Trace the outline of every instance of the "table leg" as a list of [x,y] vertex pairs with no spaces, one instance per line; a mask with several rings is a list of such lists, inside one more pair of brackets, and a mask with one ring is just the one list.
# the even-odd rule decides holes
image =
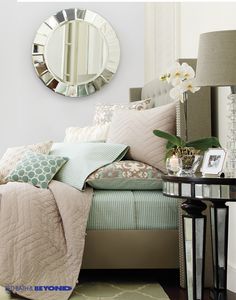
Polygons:
[[206,210],[206,204],[199,200],[194,200],[188,199],[182,204],[181,208],[188,213],[187,215],[183,215],[183,230],[184,244],[185,264],[187,284],[187,288],[188,300],[203,300],[204,278],[204,270],[205,248],[206,217],[202,215],[202,211]]
[[214,284],[214,288],[211,292],[211,298],[218,300],[219,299],[221,300],[226,299],[227,279],[227,261],[228,239],[228,206],[226,206],[224,201],[213,201],[211,209],[211,229],[212,237],[213,259],[213,264]]

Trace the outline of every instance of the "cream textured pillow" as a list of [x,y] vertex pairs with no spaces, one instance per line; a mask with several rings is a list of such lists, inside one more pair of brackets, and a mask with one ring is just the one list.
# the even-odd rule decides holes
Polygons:
[[176,113],[176,103],[172,103],[144,111],[121,111],[114,114],[110,127],[107,140],[108,143],[117,143],[129,145],[130,149],[128,153],[128,158],[148,164],[164,172],[165,170],[165,164],[164,162],[166,141],[154,135],[152,130],[159,129],[173,134],[175,133]]
[[9,148],[7,150],[0,161],[0,184],[6,183],[7,181],[5,178],[16,166],[18,162],[22,159],[26,152],[30,150],[36,153],[43,154],[48,154],[52,146],[53,142],[51,141],[47,141],[47,142],[29,145],[17,147]]
[[120,110],[144,110],[149,109],[153,107],[153,103],[151,99],[147,99],[139,101],[136,101],[127,105],[125,104],[104,104],[100,103],[96,104],[95,110],[94,121],[94,125],[99,125],[106,124],[110,122],[115,111]]
[[73,143],[81,142],[98,141],[106,141],[107,136],[110,124],[104,124],[104,125],[88,127],[81,128],[77,127],[70,127],[66,129],[66,133],[65,137],[64,142]]

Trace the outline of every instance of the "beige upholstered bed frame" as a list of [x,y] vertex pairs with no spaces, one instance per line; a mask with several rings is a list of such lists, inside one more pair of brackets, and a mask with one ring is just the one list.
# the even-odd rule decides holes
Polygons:
[[[160,229],[154,230],[91,230],[87,231],[85,250],[82,267],[86,269],[175,269],[180,268],[181,278],[181,285],[184,286],[184,272],[183,251],[181,229],[181,221],[179,230],[164,230]],[[199,92],[190,96],[187,103],[188,121],[187,127],[189,140],[195,139],[211,135],[211,92],[209,88],[202,88]],[[142,88],[130,88],[130,101],[135,101],[151,97],[157,106],[163,105],[172,101],[169,96],[169,92],[170,86],[156,79],[147,84]],[[181,104],[177,110],[177,131],[180,136],[184,136],[185,127],[183,107]],[[196,59],[182,59],[187,62],[195,68]],[[207,281],[209,285],[209,279]]]

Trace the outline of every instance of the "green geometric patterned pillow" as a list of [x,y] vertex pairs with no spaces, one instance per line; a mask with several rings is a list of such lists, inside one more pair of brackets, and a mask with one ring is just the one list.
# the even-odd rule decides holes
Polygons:
[[24,156],[21,161],[17,164],[14,170],[7,176],[7,180],[11,181],[24,182],[29,183],[35,186],[42,188],[48,188],[48,185],[55,175],[59,170],[68,160],[68,158],[50,155],[38,154],[29,150]]

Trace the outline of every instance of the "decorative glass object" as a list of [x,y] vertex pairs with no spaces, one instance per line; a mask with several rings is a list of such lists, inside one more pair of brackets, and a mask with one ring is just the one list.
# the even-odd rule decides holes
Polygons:
[[180,159],[175,155],[172,156],[168,158],[167,157],[166,163],[166,167],[168,175],[170,175],[174,176],[178,174],[180,170]]
[[202,160],[202,156],[200,155],[185,155],[180,158],[180,175],[185,176],[183,175],[188,175],[190,176],[194,174],[199,166]]
[[226,168],[226,172],[227,177],[235,178],[236,176],[236,124],[236,86],[232,86],[234,87],[231,87],[232,95],[231,93],[228,97],[228,124],[227,145],[227,153]]

